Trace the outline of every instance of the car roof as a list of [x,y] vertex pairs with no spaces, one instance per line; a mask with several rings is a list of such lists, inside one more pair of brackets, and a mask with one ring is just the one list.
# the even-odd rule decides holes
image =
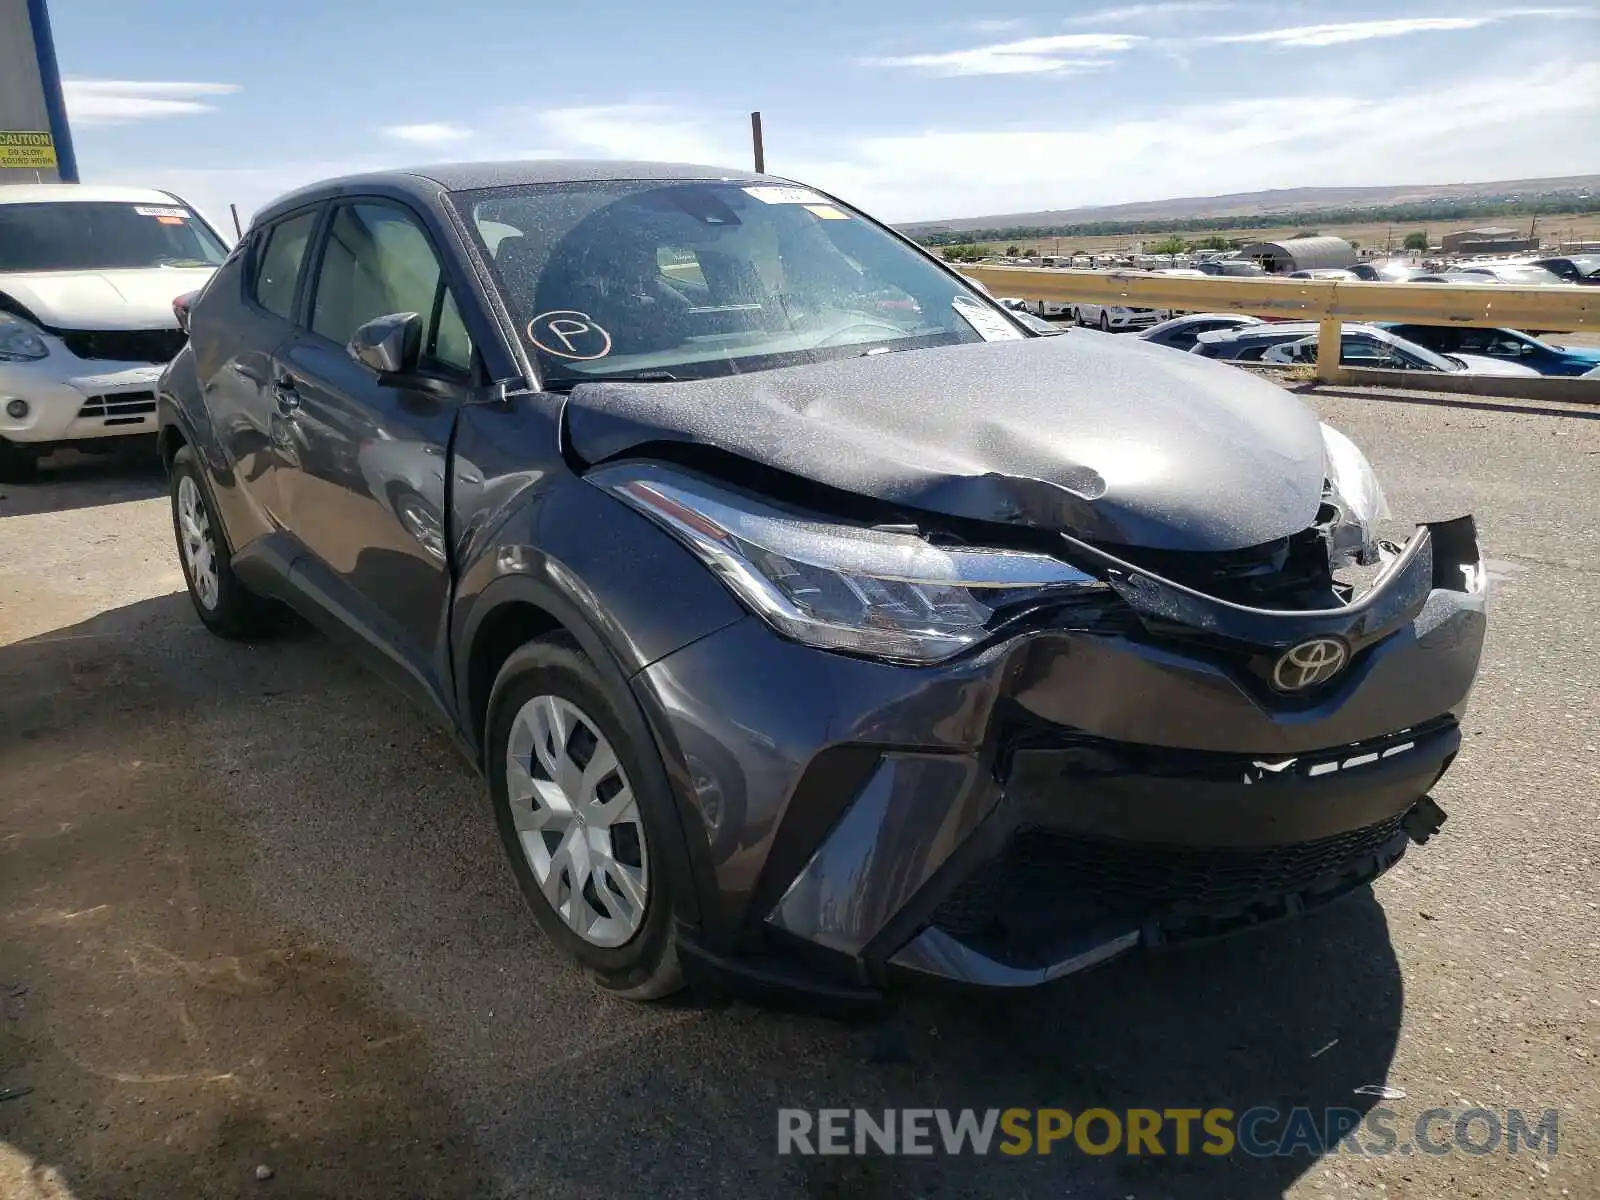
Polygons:
[[372,189],[395,190],[422,198],[443,191],[450,192],[509,186],[628,180],[723,180],[746,183],[765,182],[787,184],[789,180],[726,167],[655,161],[543,159],[539,160],[445,163],[331,178],[294,190],[264,206],[256,215],[256,222],[288,209],[332,195]]
[[0,188],[0,204],[74,202],[147,203],[165,205],[183,202],[170,192],[152,188],[71,184],[8,184]]

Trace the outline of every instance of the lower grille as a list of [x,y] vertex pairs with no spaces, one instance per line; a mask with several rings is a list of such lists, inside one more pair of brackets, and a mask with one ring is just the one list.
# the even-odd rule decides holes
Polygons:
[[154,414],[156,410],[156,397],[154,391],[137,391],[89,397],[78,412],[78,420],[99,420],[106,426],[141,424],[145,417]]
[[1056,959],[1058,948],[1096,930],[1142,927],[1153,941],[1193,940],[1270,920],[1342,895],[1386,870],[1403,854],[1407,841],[1400,814],[1368,827],[1309,842],[1251,849],[1197,849],[1080,838],[1041,828],[1020,828],[1001,855],[956,888],[934,914],[933,924],[960,942],[1000,962],[1019,967],[1043,966]]
[[181,329],[155,329],[151,330],[52,330],[65,344],[71,353],[81,359],[164,364],[174,359],[186,342],[187,336]]

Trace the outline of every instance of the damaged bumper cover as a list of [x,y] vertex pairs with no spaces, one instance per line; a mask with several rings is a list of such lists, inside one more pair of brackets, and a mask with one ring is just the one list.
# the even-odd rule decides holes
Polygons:
[[[1111,588],[1099,610],[1054,612],[984,649],[936,667],[903,667],[806,649],[749,617],[654,663],[633,680],[684,807],[707,832],[693,847],[702,924],[686,934],[692,959],[787,986],[875,990],[898,972],[1005,988],[1043,983],[1134,949],[1225,934],[1318,907],[1376,878],[1445,819],[1427,795],[1460,748],[1459,724],[1477,671],[1485,624],[1486,582],[1471,518],[1422,526],[1363,597],[1344,607],[1317,612],[1247,609],[1100,554]],[[1315,640],[1343,647],[1340,671],[1314,686],[1286,694],[1271,671],[1284,654]]]

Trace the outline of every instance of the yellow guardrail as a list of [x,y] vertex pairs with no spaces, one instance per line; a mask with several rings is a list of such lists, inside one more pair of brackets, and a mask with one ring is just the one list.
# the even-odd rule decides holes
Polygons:
[[1331,383],[1347,376],[1338,364],[1339,324],[1343,321],[1394,321],[1571,332],[1600,329],[1600,288],[1563,285],[1520,287],[1489,285],[1382,283],[1360,281],[1176,276],[1134,271],[1097,272],[962,264],[961,273],[983,284],[993,295],[1034,300],[1077,301],[1194,312],[1240,312],[1259,316],[1320,322],[1318,377]]

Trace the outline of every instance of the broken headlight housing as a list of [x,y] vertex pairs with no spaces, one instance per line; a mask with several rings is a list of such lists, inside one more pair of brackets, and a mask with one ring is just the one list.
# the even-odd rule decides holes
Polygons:
[[934,545],[906,528],[850,525],[779,506],[684,473],[652,464],[621,464],[591,472],[586,478],[632,506],[678,538],[708,566],[742,602],[781,634],[808,645],[913,664],[943,661],[986,638],[997,610],[1013,607],[1041,593],[1095,589],[1105,586],[1091,576],[1047,555],[998,549]]
[[1374,527],[1377,522],[1389,518],[1390,512],[1382,487],[1364,453],[1346,436],[1325,423],[1321,427],[1325,450],[1327,489],[1324,502],[1335,511],[1322,523],[1326,530],[1330,566],[1334,569],[1353,564],[1371,565],[1379,560],[1379,547]]

